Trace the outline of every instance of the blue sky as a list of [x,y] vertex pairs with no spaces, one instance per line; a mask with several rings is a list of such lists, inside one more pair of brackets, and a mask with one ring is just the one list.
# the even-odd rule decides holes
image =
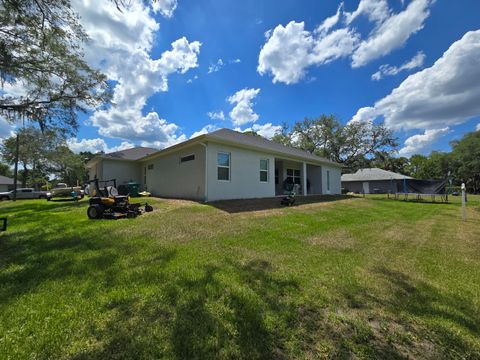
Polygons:
[[[351,121],[385,121],[400,139],[402,155],[449,149],[449,142],[476,128],[480,121],[480,30],[480,2],[473,0],[451,1],[412,0],[280,1],[237,1],[159,0],[155,10],[141,2],[119,14],[108,5],[96,6],[87,1],[77,0],[75,5],[92,40],[86,52],[88,62],[103,69],[116,87],[116,111],[94,112],[80,118],[82,123],[76,139],[69,141],[73,150],[112,150],[133,145],[164,147],[187,139],[193,135],[223,127],[245,130],[252,128],[269,137],[279,125],[323,114],[335,114],[344,123]],[[323,22],[331,16],[331,23]],[[378,80],[371,79],[376,72]],[[383,73],[377,73],[382,65]]]

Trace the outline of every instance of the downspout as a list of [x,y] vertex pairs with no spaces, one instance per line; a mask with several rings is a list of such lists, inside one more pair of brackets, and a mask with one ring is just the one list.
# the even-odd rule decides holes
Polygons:
[[205,150],[205,175],[204,194],[204,202],[207,202],[208,200],[208,160],[207,143],[203,143],[202,141],[201,145],[204,146]]

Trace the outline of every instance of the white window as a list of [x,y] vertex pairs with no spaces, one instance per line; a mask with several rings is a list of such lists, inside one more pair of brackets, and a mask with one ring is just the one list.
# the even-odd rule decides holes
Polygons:
[[269,160],[267,159],[261,159],[260,162],[260,182],[268,182],[269,164]]
[[230,179],[230,153],[226,153],[220,152],[217,155],[217,179],[220,180],[225,181],[229,181]]
[[287,174],[287,183],[291,183],[301,185],[301,179],[300,170],[298,169],[288,169],[286,170]]

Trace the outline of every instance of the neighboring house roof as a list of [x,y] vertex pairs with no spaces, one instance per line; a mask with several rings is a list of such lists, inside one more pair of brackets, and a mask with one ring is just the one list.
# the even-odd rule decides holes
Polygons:
[[[14,180],[11,178],[0,175],[0,185],[12,185],[14,184]],[[21,184],[21,182],[19,181],[17,181],[17,184]]]
[[148,155],[158,152],[158,149],[151,148],[147,147],[136,147],[122,150],[110,153],[97,155],[88,162],[87,166],[92,164],[96,162],[101,159],[125,160],[129,161],[133,161],[138,160]]
[[350,174],[345,174],[341,176],[341,182],[358,181],[368,181],[391,180],[395,180],[412,179],[411,177],[401,174],[381,169],[377,168],[368,168],[364,169],[359,169],[356,173]]
[[[236,131],[224,128],[207,134],[201,135],[192,139],[165,149],[153,154],[153,156],[161,155],[164,153],[168,153],[176,148],[200,141],[208,141],[224,143],[251,148],[257,150],[280,155],[289,158],[299,158],[305,161],[310,161],[324,163],[336,166],[341,167],[342,165],[327,159],[307,152],[299,149],[283,145],[264,138],[263,137],[250,134],[246,134]],[[145,158],[150,158],[150,156],[146,156]]]

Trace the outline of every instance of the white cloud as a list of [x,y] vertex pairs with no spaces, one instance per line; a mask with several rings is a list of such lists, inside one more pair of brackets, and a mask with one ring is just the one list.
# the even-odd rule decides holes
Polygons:
[[152,9],[156,12],[154,13],[159,12],[164,16],[169,18],[173,16],[173,12],[174,12],[177,6],[177,0],[156,0],[152,2]]
[[241,63],[241,59],[238,58],[228,61],[233,64],[236,64]]
[[422,153],[430,150],[430,146],[441,137],[445,135],[449,132],[449,127],[444,127],[446,128],[425,130],[423,134],[414,135],[406,139],[404,143],[404,147],[398,152],[402,156],[410,156],[416,154]]
[[379,116],[383,116],[386,125],[393,129],[436,129],[462,123],[480,114],[480,62],[480,30],[468,32],[459,40],[452,44],[448,50],[430,67],[411,75],[388,95],[375,103],[373,107],[360,109],[352,120],[360,118],[372,120]]
[[353,12],[347,13],[349,12],[345,12],[346,22],[348,25],[361,15],[365,15],[369,20],[378,24],[383,22],[385,20],[390,16],[390,11],[386,0],[361,0],[356,10]]
[[208,69],[208,73],[218,72],[224,65],[223,59],[219,58],[216,63],[210,65]]
[[321,33],[325,33],[327,32],[336,25],[338,24],[341,18],[341,14],[343,6],[343,2],[342,1],[337,9],[337,10],[336,14],[332,16],[327,18],[318,26],[317,31],[317,32]]
[[105,140],[100,138],[88,139],[83,139],[79,140],[76,138],[71,138],[67,140],[67,145],[74,153],[85,152],[97,153],[100,152],[109,153],[130,148],[134,147],[135,145],[129,142],[124,141],[119,146],[110,147],[106,144]]
[[227,100],[230,104],[236,104],[232,110],[229,115],[232,120],[233,124],[239,126],[246,124],[250,122],[255,122],[260,117],[252,109],[254,99],[260,91],[260,89],[249,89],[245,88],[236,92],[234,95],[230,96]]
[[254,124],[251,129],[252,130],[256,132],[260,135],[268,139],[271,139],[276,133],[282,129],[282,126],[278,125],[274,125],[271,123],[267,123],[262,125],[258,124]]
[[14,126],[10,123],[6,121],[3,117],[0,117],[0,141],[5,138],[12,136],[14,133]]
[[387,64],[381,65],[378,71],[372,75],[372,79],[377,81],[382,79],[383,77],[396,75],[401,72],[405,70],[410,70],[421,67],[423,66],[425,59],[425,54],[420,50],[413,58],[399,66],[400,67],[392,66]]
[[[190,42],[184,37],[172,42],[170,50],[164,51],[158,59],[154,59],[150,56],[156,31],[160,28],[146,2],[139,0],[132,0],[127,11],[119,12],[111,1],[95,2],[77,0],[72,4],[81,16],[81,22],[91,39],[85,49],[86,60],[92,65],[99,68],[112,80],[116,82],[113,98],[114,106],[106,110],[97,111],[89,118],[89,123],[97,128],[102,136],[118,138],[162,147],[170,145],[186,137],[180,134],[178,125],[169,123],[153,111],[146,115],[142,112],[148,98],[158,92],[168,90],[168,76],[175,72],[183,74],[190,69],[198,66],[197,59],[201,44],[197,41]],[[177,1],[156,1],[157,10],[166,16],[172,13]]]
[[223,111],[219,111],[215,112],[208,112],[207,115],[210,119],[215,120],[225,120],[225,116]]
[[478,123],[476,127],[476,131],[480,131],[480,123]]
[[[290,21],[286,26],[279,25],[265,33],[266,41],[260,52],[257,70],[261,75],[268,74],[272,75],[274,83],[279,82],[289,84],[298,83],[305,75],[306,69],[312,66],[320,66],[344,57],[351,57],[352,61],[351,66],[356,67],[362,66],[373,60],[385,55],[402,46],[414,34],[423,28],[425,20],[429,15],[429,7],[435,0],[412,0],[406,9],[398,13],[393,13],[386,0],[361,0],[357,9],[352,12],[344,12],[343,3],[339,6],[335,15],[327,18],[313,31],[306,30],[303,22]],[[362,36],[352,24],[361,15],[365,15],[369,21],[375,24],[374,28],[368,36],[362,40]]]
[[325,29],[332,25],[322,24],[319,29],[313,33],[305,30],[303,21],[299,23],[292,21],[285,26],[279,25],[270,33],[265,35],[269,37],[260,52],[259,57],[259,63],[257,70],[261,75],[269,73],[273,75],[273,83],[282,82],[288,84],[296,83],[304,77],[306,68],[313,65],[321,65],[351,54],[359,39],[355,32],[345,28],[326,33]]
[[205,126],[200,130],[195,132],[190,136],[190,139],[205,134],[215,131],[219,129],[218,127],[212,124],[209,124]]
[[367,40],[363,41],[354,53],[352,57],[352,67],[360,67],[375,59],[379,58],[404,45],[408,38],[423,28],[424,22],[429,15],[429,7],[433,1],[430,0],[413,0],[404,11],[389,17],[380,25],[376,28]]

